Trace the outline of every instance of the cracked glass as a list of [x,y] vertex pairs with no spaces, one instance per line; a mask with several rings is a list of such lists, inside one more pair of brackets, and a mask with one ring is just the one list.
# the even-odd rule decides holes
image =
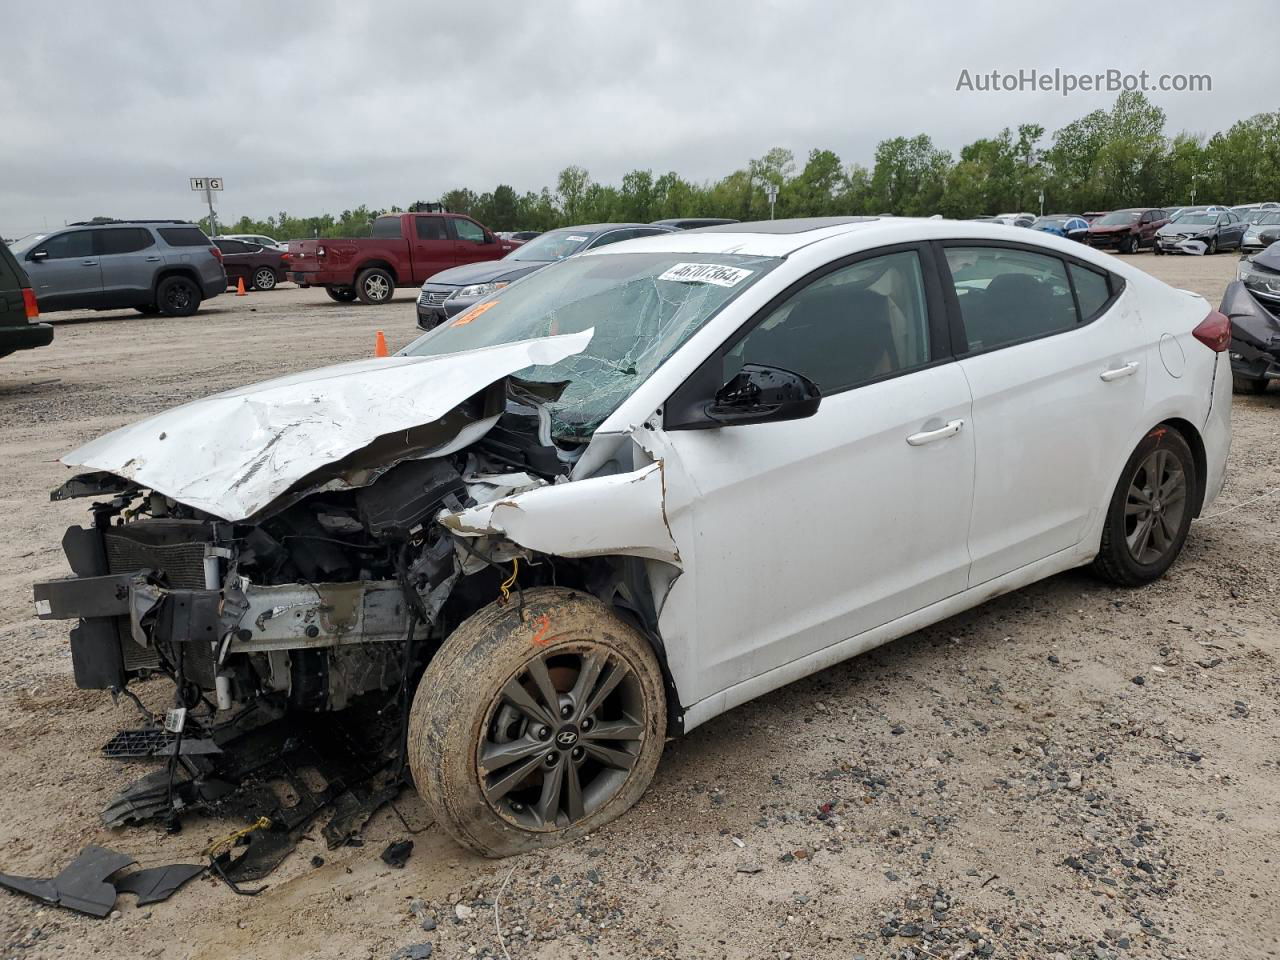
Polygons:
[[567,384],[557,400],[546,405],[551,415],[553,436],[565,440],[585,439],[644,381],[718,311],[782,262],[779,258],[723,254],[661,252],[575,257],[523,278],[415,341],[403,352],[417,356],[444,355],[548,336],[571,334],[594,328],[594,335],[584,351],[554,365],[529,367],[517,374],[520,379],[547,384]]

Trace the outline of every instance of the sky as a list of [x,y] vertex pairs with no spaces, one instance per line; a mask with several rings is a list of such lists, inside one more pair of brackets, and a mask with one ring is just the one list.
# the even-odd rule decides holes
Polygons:
[[673,170],[695,181],[717,179],[777,145],[792,149],[801,163],[812,148],[832,149],[847,163],[870,165],[877,141],[925,132],[948,151],[1021,122],[1040,122],[1050,134],[1074,118],[1114,102],[1115,92],[957,91],[962,71],[1129,72],[1211,74],[1212,92],[1148,92],[1169,117],[1166,131],[1212,133],[1259,111],[1274,110],[1280,18],[1259,17],[1254,5],[1171,2],[822,2],[543,0],[504,3],[395,0],[189,3],[60,1],[54,5],[10,2],[1,15],[7,40],[0,65],[0,234],[11,238],[97,215],[196,219],[207,211],[187,179],[219,175],[226,185],[216,202],[223,223],[247,215],[336,213],[363,203],[375,208],[434,199],[455,186],[484,191],[505,182],[522,192],[554,185],[559,169],[577,163],[599,181],[616,183],[629,169]]

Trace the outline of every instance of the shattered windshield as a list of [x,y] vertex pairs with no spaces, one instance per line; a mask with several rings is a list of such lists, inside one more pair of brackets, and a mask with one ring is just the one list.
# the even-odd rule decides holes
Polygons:
[[529,367],[517,375],[523,379],[543,383],[568,383],[556,402],[548,403],[555,436],[567,439],[586,438],[687,339],[726,304],[782,262],[778,258],[663,252],[595,255],[572,258],[531,275],[492,296],[410,344],[403,353],[418,356],[442,355],[553,335],[595,330],[585,351],[553,365]]

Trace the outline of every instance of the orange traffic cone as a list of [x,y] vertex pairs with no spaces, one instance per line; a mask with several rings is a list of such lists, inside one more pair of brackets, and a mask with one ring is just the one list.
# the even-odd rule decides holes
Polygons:
[[245,296],[246,293],[243,276],[237,279],[237,289],[236,296]]
[[383,331],[380,330],[376,331],[374,357],[388,357],[389,353],[385,337]]

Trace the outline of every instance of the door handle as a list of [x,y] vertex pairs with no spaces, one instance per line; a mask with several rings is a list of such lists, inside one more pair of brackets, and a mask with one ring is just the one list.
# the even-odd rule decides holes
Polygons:
[[157,256],[150,256],[145,258],[145,262],[160,262],[162,257]]
[[82,265],[90,266],[94,266],[98,265],[98,261],[94,260],[83,260]]
[[1110,382],[1130,376],[1137,372],[1139,367],[1139,363],[1135,361],[1131,361],[1122,366],[1104,371],[1100,375],[1100,379],[1106,382]]
[[958,419],[949,422],[942,427],[934,430],[919,432],[909,436],[905,439],[909,445],[918,446],[953,436],[959,433],[964,424],[963,419]]

